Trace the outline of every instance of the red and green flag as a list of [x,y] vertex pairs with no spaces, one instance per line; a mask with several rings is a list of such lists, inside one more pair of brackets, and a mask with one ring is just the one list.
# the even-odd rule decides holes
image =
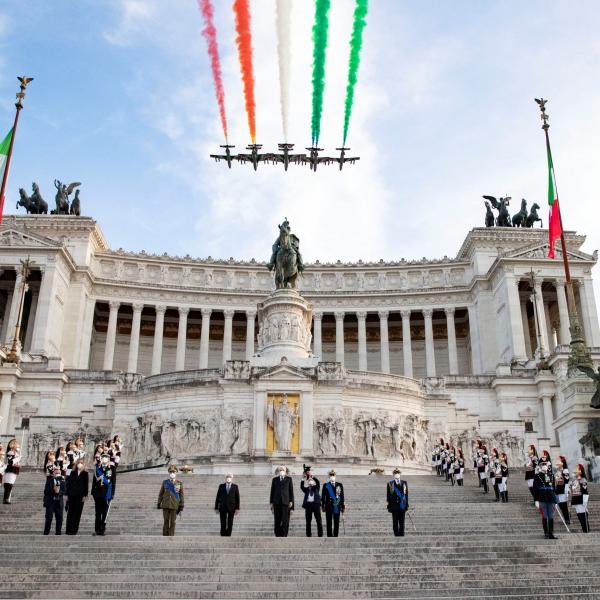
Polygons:
[[555,258],[554,246],[556,240],[562,235],[562,225],[557,191],[551,151],[548,143],[547,149],[549,177],[548,184],[549,223],[549,249],[548,258]]

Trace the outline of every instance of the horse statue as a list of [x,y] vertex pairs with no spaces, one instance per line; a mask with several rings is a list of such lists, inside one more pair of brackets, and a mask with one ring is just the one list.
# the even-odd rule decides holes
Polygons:
[[498,215],[496,219],[496,226],[501,227],[512,227],[511,218],[507,208],[509,206],[511,198],[509,197],[505,197],[497,199],[492,196],[484,195],[483,198],[491,203],[494,209],[498,210]]
[[80,194],[80,190],[78,188],[75,192],[75,195],[72,202],[71,203],[70,210],[70,214],[76,216],[80,216],[81,214],[81,206],[79,194]]
[[20,206],[24,207],[28,215],[29,214],[37,214],[37,207],[36,205],[27,194],[24,188],[19,188],[19,192],[20,198],[16,204],[16,209],[18,210]]
[[534,203],[531,208],[531,210],[526,220],[526,224],[525,226],[529,228],[533,228],[535,222],[540,221],[540,227],[543,227],[543,223],[537,212],[540,207],[537,203]]
[[36,202],[37,210],[37,214],[48,214],[48,205],[41,195],[39,187],[37,183],[33,181],[32,186],[32,191],[31,200]]
[[20,199],[17,201],[16,206],[17,210],[21,206],[25,208],[28,214],[47,214],[48,210],[48,206],[41,196],[38,185],[34,182],[32,185],[33,194],[29,197],[23,188],[19,188]]
[[512,227],[526,227],[527,218],[528,216],[527,205],[527,201],[524,199],[522,199],[521,204],[521,208],[519,212],[512,216]]
[[289,222],[286,217],[284,221],[279,227],[279,235],[272,247],[272,255],[267,267],[270,271],[275,270],[275,281],[277,289],[296,288],[296,279],[299,273],[303,271],[304,267],[299,249],[299,238],[291,233]]
[[491,207],[490,203],[488,201],[484,201],[485,207],[486,205],[485,226],[488,227],[493,227],[494,225],[495,220]]

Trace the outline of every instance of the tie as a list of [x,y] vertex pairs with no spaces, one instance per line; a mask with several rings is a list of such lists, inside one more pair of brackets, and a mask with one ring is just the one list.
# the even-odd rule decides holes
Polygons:
[[230,489],[230,485],[232,485],[228,483],[226,487],[227,494],[228,492],[229,494]]

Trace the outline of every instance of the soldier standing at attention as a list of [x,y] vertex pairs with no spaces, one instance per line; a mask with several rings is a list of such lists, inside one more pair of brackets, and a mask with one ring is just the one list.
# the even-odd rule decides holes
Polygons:
[[401,472],[399,468],[393,470],[393,479],[387,484],[387,504],[388,510],[392,515],[394,536],[404,536],[405,526],[405,515],[408,508],[408,489],[406,481],[402,480],[400,476]]
[[163,536],[175,536],[175,530],[176,518],[184,510],[184,496],[183,485],[181,481],[177,479],[178,470],[176,465],[170,465],[168,469],[169,477],[163,481],[161,487],[158,498],[157,508],[163,510]]

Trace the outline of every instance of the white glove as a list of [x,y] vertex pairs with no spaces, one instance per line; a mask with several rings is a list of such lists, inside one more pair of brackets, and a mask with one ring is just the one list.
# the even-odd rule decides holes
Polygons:
[[535,501],[535,504],[536,508],[540,509],[539,508],[539,501]]

